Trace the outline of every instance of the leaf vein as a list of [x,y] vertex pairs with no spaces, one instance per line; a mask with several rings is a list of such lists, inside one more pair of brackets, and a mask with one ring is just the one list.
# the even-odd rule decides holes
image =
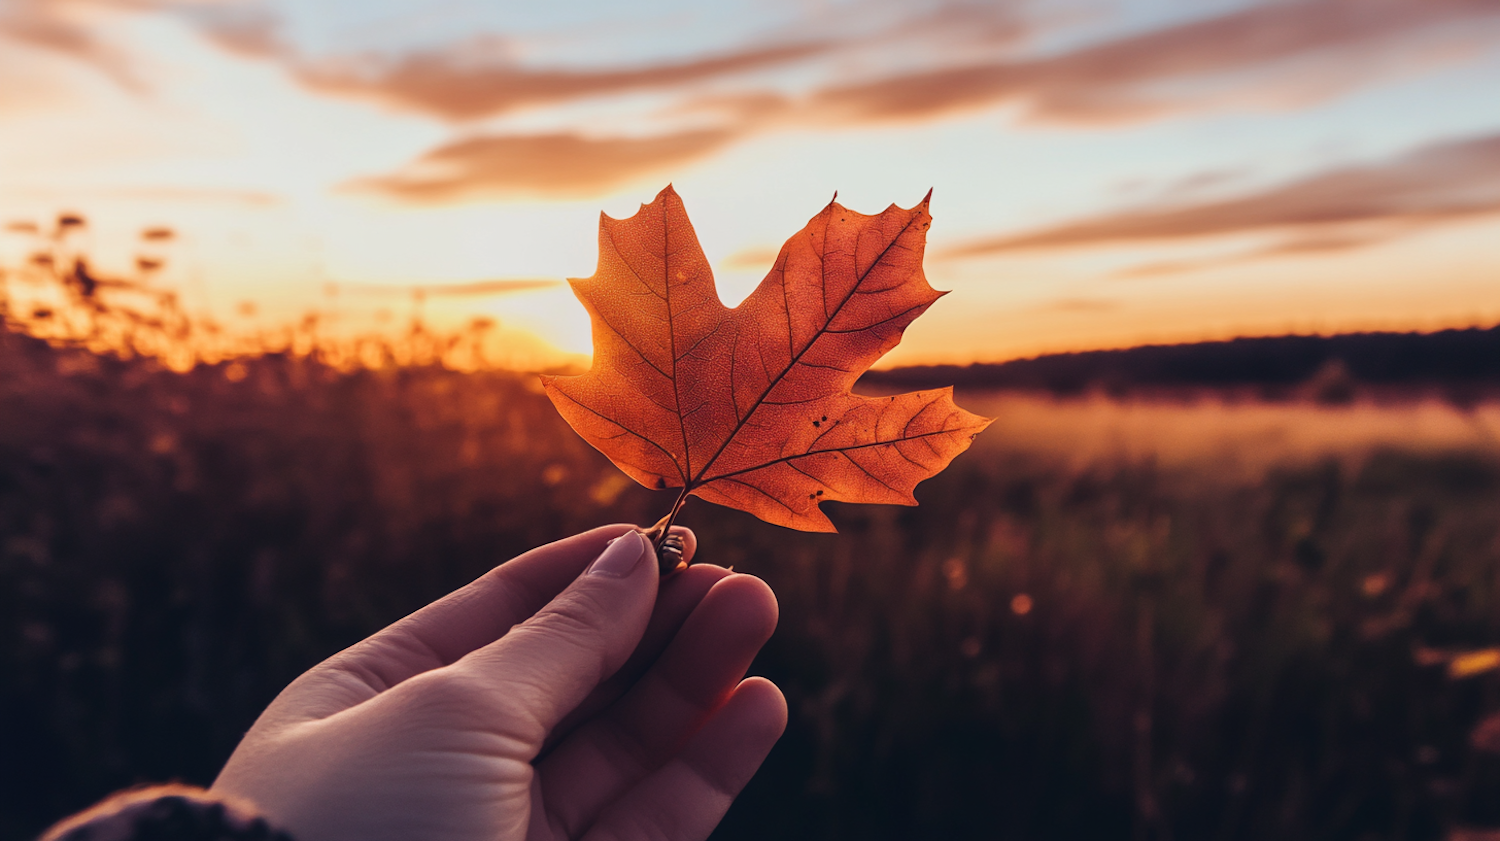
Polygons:
[[[826,323],[817,333],[790,361],[780,374],[774,377],[768,376],[768,384],[758,399],[752,403],[747,414],[725,438],[713,455],[706,461],[695,478],[690,471],[687,481],[691,487],[703,484],[704,478],[708,471],[738,435],[744,424],[758,409],[768,395],[800,361],[801,357],[816,343],[818,339],[829,331]],[[857,278],[854,288],[858,287],[881,262],[890,250],[911,228],[921,214],[914,214],[871,264],[869,268]],[[834,313],[828,317],[828,322],[832,320],[852,296],[852,288]],[[825,226],[824,248],[826,249],[827,239]],[[790,323],[790,310],[788,310],[788,320]],[[823,259],[820,253],[820,261]]]
[[843,454],[850,451],[883,447],[893,447],[912,463],[926,470],[926,466],[912,460],[904,455],[896,444],[955,433],[961,430],[943,429],[896,439],[877,441],[844,447],[808,451],[801,454],[774,459],[749,467],[739,469],[702,479],[694,486],[701,486],[710,482],[751,472],[794,460],[829,453]]

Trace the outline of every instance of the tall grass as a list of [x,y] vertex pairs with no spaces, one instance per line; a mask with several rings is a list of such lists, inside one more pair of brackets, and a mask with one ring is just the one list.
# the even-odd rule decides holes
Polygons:
[[[830,505],[841,536],[796,534],[699,502],[682,516],[700,534],[702,558],[765,577],[781,599],[783,624],[754,667],[784,687],[793,711],[789,732],[720,829],[718,838],[1438,838],[1500,822],[1500,763],[1473,731],[1500,703],[1500,458],[1484,440],[1372,438],[1355,447],[1276,447],[1264,437],[1227,435],[1211,449],[1258,448],[1234,470],[1189,448],[1099,445],[1098,411],[1149,411],[1171,441],[1203,427],[1199,409],[1003,398],[1015,419],[1028,404],[1048,419],[1031,427],[1005,422],[919,492],[920,508]],[[313,663],[528,547],[608,521],[654,522],[671,498],[636,487],[568,430],[525,374],[457,370],[441,356],[360,366],[309,344],[186,359],[52,333],[12,309],[0,333],[0,838],[21,838],[120,785],[173,777],[206,784],[257,713],[283,685]]]
[[[329,329],[335,314],[313,309],[291,323],[227,329],[209,314],[188,312],[175,289],[161,280],[171,261],[164,247],[177,237],[172,228],[154,227],[141,230],[133,268],[125,273],[106,273],[96,270],[88,253],[87,222],[81,215],[62,214],[50,228],[28,222],[10,223],[1,234],[21,244],[17,258],[6,264],[0,250],[0,321],[13,331],[41,339],[56,347],[81,349],[124,359],[144,358],[179,372],[236,359],[269,355],[305,359],[343,370],[431,366],[469,370],[489,367],[485,351],[496,322],[486,317],[475,317],[460,329],[434,330],[424,321],[417,305],[406,328],[354,332]],[[512,289],[538,285],[537,281],[478,284]],[[254,302],[243,302],[241,308],[253,313]],[[419,288],[413,293],[418,303],[424,296]]]

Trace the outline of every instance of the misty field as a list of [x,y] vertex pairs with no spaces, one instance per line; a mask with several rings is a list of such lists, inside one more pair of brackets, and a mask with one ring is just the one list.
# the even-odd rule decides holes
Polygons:
[[[720,828],[716,838],[1476,838],[1500,819],[1500,726],[1481,727],[1500,702],[1500,406],[1230,403],[1209,396],[1173,403],[973,394],[959,402],[1000,418],[950,470],[919,488],[919,508],[828,505],[842,535],[797,534],[695,500],[681,518],[700,535],[700,558],[764,577],[781,598],[782,625],[753,668],[785,689],[793,716],[786,736]],[[313,663],[525,549],[605,522],[654,522],[673,496],[636,487],[565,427],[529,376],[426,365],[338,368],[297,353],[266,353],[174,372],[154,363],[47,344],[10,327],[0,335],[0,838],[26,838],[51,820],[131,782],[177,778],[206,785],[260,709],[290,680]]]

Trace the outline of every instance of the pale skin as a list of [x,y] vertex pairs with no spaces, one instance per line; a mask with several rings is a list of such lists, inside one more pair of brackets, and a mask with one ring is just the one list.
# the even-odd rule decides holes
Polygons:
[[[784,730],[786,703],[776,686],[761,678],[742,679],[754,655],[771,635],[778,614],[774,597],[763,581],[714,566],[696,565],[661,579],[650,542],[626,524],[593,530],[528,552],[315,667],[292,683],[256,721],[212,787],[214,791],[248,800],[301,841],[419,839],[438,841],[668,840],[705,839]],[[697,544],[691,532],[676,528],[690,560]]]

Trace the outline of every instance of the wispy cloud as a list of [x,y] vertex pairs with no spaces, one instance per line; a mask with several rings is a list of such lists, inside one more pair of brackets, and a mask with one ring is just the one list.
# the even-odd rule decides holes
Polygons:
[[148,88],[137,72],[138,57],[125,45],[106,36],[115,15],[130,14],[167,13],[186,21],[203,35],[231,52],[257,57],[284,56],[290,53],[279,38],[280,20],[258,0],[6,0],[0,7],[0,38],[67,56],[94,67],[128,90],[142,92]]
[[[1155,206],[1126,209],[1036,231],[985,238],[949,250],[947,257],[974,257],[1021,250],[1067,248],[1109,243],[1171,240],[1278,230],[1302,234],[1278,247],[1278,253],[1334,247],[1354,247],[1382,239],[1365,234],[1336,235],[1339,226],[1383,226],[1386,237],[1414,227],[1485,214],[1500,213],[1500,134],[1425,145],[1381,164],[1342,167],[1238,197],[1164,207]],[[1315,231],[1335,232],[1313,237]]]
[[17,43],[67,56],[93,66],[127,89],[139,90],[142,86],[126,53],[98,36],[88,16],[101,10],[140,10],[150,7],[147,0],[8,0],[0,9],[0,36]]
[[944,1],[934,6],[923,3],[909,10],[893,4],[874,19],[895,18],[864,27],[844,17],[831,24],[811,17],[802,26],[760,36],[715,53],[582,68],[521,63],[505,58],[505,35],[488,33],[440,48],[401,55],[367,54],[326,58],[303,55],[278,37],[277,23],[261,6],[231,6],[226,12],[209,8],[193,16],[206,36],[234,52],[278,59],[300,83],[319,93],[378,102],[391,107],[453,121],[467,121],[502,115],[521,109],[652,90],[684,97],[708,82],[878,49],[894,43],[904,43],[918,53],[931,52],[932,43],[989,48],[1023,39],[1030,29],[1009,5]]
[[1299,104],[1373,83],[1380,76],[1376,69],[1467,43],[1492,43],[1500,37],[1500,5],[1488,0],[1305,0],[1267,3],[1220,16],[1180,24],[1047,57],[1021,61],[1001,60],[928,70],[828,88],[811,97],[802,110],[849,122],[928,119],[953,111],[1011,103],[1020,105],[1029,119],[1062,122],[1119,122],[1254,103]]
[[1336,254],[1358,249],[1384,241],[1389,238],[1389,232],[1366,231],[1291,237],[1265,246],[1229,254],[1193,260],[1158,261],[1128,267],[1113,274],[1120,278],[1151,278],[1280,257]]
[[437,203],[521,195],[562,196],[592,196],[644,176],[659,173],[709,155],[734,139],[733,134],[705,129],[643,138],[593,138],[571,133],[478,137],[457,141],[432,150],[394,174],[363,179],[347,184],[347,189],[374,193],[414,203]]
[[366,99],[451,120],[468,120],[507,113],[523,107],[554,104],[579,99],[648,90],[677,89],[725,76],[782,65],[816,56],[829,49],[826,43],[809,43],[757,46],[688,60],[589,70],[536,68],[482,61],[466,61],[450,52],[415,54],[392,60],[374,57],[299,64],[293,72],[304,85],[323,93]]
[[[794,126],[844,127],[872,123],[938,119],[952,112],[1008,104],[1020,105],[1027,119],[1092,123],[1138,120],[1247,104],[1302,102],[1375,82],[1371,67],[1403,67],[1402,60],[1464,43],[1500,40],[1500,4],[1489,0],[1305,0],[1268,3],[1029,60],[1001,59],[933,69],[916,69],[883,78],[815,88],[795,96],[767,88],[741,88],[689,95],[693,85],[703,78],[816,57],[836,48],[832,40],[781,48],[755,47],[682,63],[632,69],[574,72],[465,65],[439,55],[410,57],[376,73],[301,71],[304,80],[324,90],[371,96],[451,118],[473,117],[513,108],[648,86],[684,94],[681,110],[711,121],[712,129],[629,141],[587,140],[565,133],[546,138],[555,150],[531,137],[492,137],[481,146],[471,142],[436,150],[396,174],[366,182],[385,193],[412,200],[438,201],[506,191],[575,196],[625,182],[645,171],[666,171],[700,158],[738,139]],[[928,45],[916,64],[942,62],[944,52]],[[929,14],[923,37],[946,31]],[[1011,15],[1005,38],[1020,39]],[[469,189],[449,172],[474,178]],[[519,156],[508,164],[501,153]]]
[[205,202],[213,203],[236,204],[255,207],[269,207],[281,205],[285,198],[274,193],[260,190],[222,188],[155,186],[151,187],[128,187],[100,188],[89,192],[113,198],[125,198],[152,201],[166,201],[200,203]]
[[194,26],[204,37],[231,53],[250,58],[293,58],[297,53],[283,38],[281,21],[270,9],[252,2],[231,2],[227,3],[210,3],[177,8],[177,12]]
[[1009,4],[945,3],[912,11],[885,26],[843,31],[809,20],[805,35],[766,36],[714,53],[611,66],[537,66],[496,57],[494,34],[439,49],[399,55],[309,56],[281,37],[279,19],[258,0],[8,0],[0,18],[0,35],[79,57],[126,83],[131,77],[129,63],[86,22],[88,9],[167,11],[190,22],[212,41],[237,54],[274,59],[306,87],[324,94],[368,100],[450,121],[483,119],[527,108],[652,90],[687,100],[704,94],[704,83],[831,58],[823,67],[849,77],[794,95],[774,86],[702,97],[697,104],[722,111],[726,104],[748,107],[736,119],[815,125],[931,120],[953,112],[1016,105],[1025,119],[1089,124],[1139,120],[1223,108],[1304,104],[1371,84],[1423,62],[1461,57],[1464,47],[1500,43],[1500,4],[1490,0],[1279,0],[1046,55],[1018,58],[1012,48],[1036,28]]
[[1077,313],[1098,313],[1115,311],[1121,307],[1119,302],[1105,299],[1091,298],[1066,298],[1045,303],[1037,307],[1038,310],[1047,311]]
[[136,200],[148,202],[237,205],[253,208],[269,208],[282,205],[286,200],[283,196],[267,191],[229,187],[176,186],[168,185],[104,186],[85,188],[71,186],[13,185],[0,187],[0,195],[55,201],[77,196],[95,198]]
[[489,297],[563,286],[563,281],[550,278],[515,278],[477,281],[462,283],[398,286],[386,284],[352,283],[338,283],[333,286],[341,291],[346,290],[358,293],[381,295],[403,295],[421,297]]
[[[1464,45],[1500,43],[1500,4],[1485,0],[1300,0],[1267,3],[1039,57],[1015,58],[999,46],[1024,42],[1029,27],[1009,7],[946,6],[858,38],[817,37],[784,43],[752,43],[712,55],[633,66],[580,69],[533,67],[474,57],[484,51],[457,45],[446,50],[395,57],[368,56],[312,62],[275,45],[263,19],[229,17],[204,31],[232,49],[279,54],[302,84],[326,94],[367,99],[449,120],[470,120],[534,106],[648,90],[692,98],[691,106],[729,117],[743,132],[773,124],[836,125],[930,120],[961,111],[1013,104],[1031,121],[1096,124],[1136,121],[1225,108],[1303,105],[1373,84],[1434,57],[1461,58]],[[881,55],[897,54],[912,68],[891,74],[888,61],[854,62],[856,80],[822,84],[806,94],[792,95],[771,87],[695,96],[694,90],[708,81],[834,56],[850,56],[878,46]],[[994,58],[964,62],[974,51],[945,49],[945,43],[973,42],[979,32]]]
[[[1500,43],[1500,4],[1490,0],[1288,0],[1269,2],[1046,55],[1017,58],[1013,49],[1031,31],[1013,8],[958,4],[912,11],[900,22],[835,36],[813,26],[801,40],[752,40],[719,52],[626,65],[540,67],[495,57],[492,35],[426,53],[315,58],[301,53],[282,36],[281,23],[260,0],[10,0],[0,13],[0,36],[89,61],[125,86],[139,87],[128,59],[99,33],[98,11],[160,11],[180,16],[213,42],[237,54],[275,60],[311,91],[365,100],[454,122],[491,118],[524,109],[649,91],[668,94],[699,123],[691,131],[675,127],[658,136],[609,138],[564,128],[548,134],[496,134],[460,140],[435,148],[391,174],[365,179],[352,186],[399,199],[430,203],[510,195],[586,196],[702,159],[741,138],[795,126],[835,128],[876,123],[933,120],[962,111],[1013,105],[1025,120],[1092,124],[1142,120],[1233,107],[1301,104],[1379,81],[1378,77],[1435,56],[1453,58],[1466,45]],[[972,247],[991,250],[1044,246],[1055,238],[1142,237],[1116,225],[1204,227],[1213,216],[1188,219],[1168,210],[1132,212]],[[843,81],[816,83],[805,93],[788,93],[755,74],[801,65],[851,76]],[[1252,213],[1248,198],[1196,205],[1228,216]],[[902,44],[899,72],[886,61],[855,60],[865,49],[885,54]],[[980,61],[973,49],[942,49],[945,43],[987,46]],[[1368,205],[1361,212],[1387,214]]]

